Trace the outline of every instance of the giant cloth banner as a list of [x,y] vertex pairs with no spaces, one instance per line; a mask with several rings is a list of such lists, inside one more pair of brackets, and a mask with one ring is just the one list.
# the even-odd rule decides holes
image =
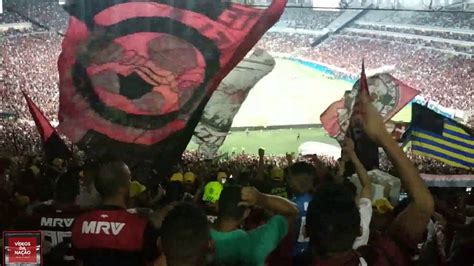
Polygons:
[[87,152],[89,156],[100,157],[107,154],[120,158],[130,164],[140,165],[148,161],[164,175],[179,160],[189,141],[209,99],[222,80],[244,57],[266,31],[278,21],[286,4],[287,0],[274,0],[267,9],[258,9],[228,2],[212,0],[142,0],[76,0],[66,7],[71,16],[58,64],[60,77],[60,130]]
[[204,109],[204,113],[195,131],[193,141],[198,144],[200,153],[207,158],[211,158],[216,157],[219,147],[223,144],[230,129],[234,118],[251,89],[264,77],[274,69],[275,61],[271,55],[261,49],[256,49],[251,55],[247,57],[240,63],[237,66],[221,83]]

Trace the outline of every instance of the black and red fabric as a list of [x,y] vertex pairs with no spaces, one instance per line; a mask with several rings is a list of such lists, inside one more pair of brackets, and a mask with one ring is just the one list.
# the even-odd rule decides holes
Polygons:
[[34,208],[33,211],[32,219],[34,219],[34,229],[38,229],[41,230],[45,244],[52,248],[48,254],[44,254],[44,265],[59,265],[64,266],[71,265],[75,265],[75,260],[71,248],[71,228],[75,218],[85,211],[77,205],[63,206],[58,206],[50,204],[43,204]]
[[131,213],[124,209],[112,206],[102,206],[98,209],[84,214],[75,219],[72,229],[72,245],[75,257],[86,265],[145,265],[147,261],[151,261],[157,257],[158,253],[156,243],[158,236],[157,230],[153,229],[146,219],[136,214]]
[[166,172],[179,160],[189,141],[209,99],[222,80],[244,57],[266,31],[277,22],[288,0],[274,0],[271,6],[266,9],[258,9],[228,2],[209,0],[181,0],[177,1],[163,0],[147,1],[125,0],[75,0],[67,9],[71,15],[58,64],[60,77],[60,130],[92,156],[100,156],[112,153],[132,165],[148,161],[153,162],[157,170]]
[[22,92],[25,99],[27,103],[28,108],[31,114],[41,138],[46,157],[49,160],[56,158],[68,159],[72,157],[72,153],[64,142],[59,135],[55,129],[39,108],[29,97],[25,92]]
[[[379,167],[379,158],[378,145],[374,141],[370,139],[364,131],[360,122],[354,117],[361,114],[357,113],[361,111],[355,111],[352,115],[349,128],[349,132],[348,136],[353,140],[354,144],[354,148],[357,155],[361,162],[367,170],[378,169]],[[361,76],[359,80],[359,93],[355,104],[356,106],[360,105],[360,97],[361,93],[367,93],[369,96],[369,90],[368,83],[365,71],[364,60],[362,66]],[[345,170],[345,176],[351,175],[355,173],[355,169],[353,163],[349,162]]]
[[363,246],[355,250],[348,252],[343,256],[324,259],[317,257],[314,260],[313,266],[355,266],[364,265],[360,262],[363,261],[370,266],[404,266],[413,265],[410,258],[411,252],[407,250],[405,246],[401,244],[398,244],[390,238],[378,232],[372,232],[369,241],[369,245]]

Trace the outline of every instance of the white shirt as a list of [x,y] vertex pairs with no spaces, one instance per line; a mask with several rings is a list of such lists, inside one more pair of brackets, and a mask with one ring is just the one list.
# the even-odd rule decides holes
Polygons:
[[361,198],[358,205],[360,214],[361,222],[360,220],[360,225],[362,229],[362,235],[356,238],[353,245],[353,249],[356,249],[360,247],[360,246],[367,245],[369,239],[370,233],[370,224],[372,216],[372,203],[370,199],[365,198]]

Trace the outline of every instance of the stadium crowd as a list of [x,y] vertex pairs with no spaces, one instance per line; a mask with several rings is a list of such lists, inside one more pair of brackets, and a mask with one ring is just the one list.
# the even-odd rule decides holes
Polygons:
[[443,106],[463,110],[471,110],[474,96],[473,91],[465,88],[470,88],[474,81],[472,58],[468,56],[451,54],[443,51],[397,42],[372,38],[362,38],[355,36],[337,35],[333,36],[314,48],[308,45],[316,37],[308,35],[280,33],[272,32],[266,34],[258,45],[262,48],[277,53],[283,52],[291,56],[314,61],[343,69],[357,77],[360,67],[360,62],[364,57],[367,69],[374,69],[386,66],[393,66],[393,75],[408,85],[421,91],[425,98],[439,103]]
[[432,27],[452,28],[473,30],[474,26],[474,18],[470,12],[460,13],[462,12],[425,12],[403,11],[370,11],[360,19],[363,21],[378,22],[386,24],[394,24],[417,25]]
[[[465,110],[472,110],[473,94],[472,90],[466,90],[474,81],[472,59],[461,55],[454,55],[436,50],[412,46],[403,43],[371,38],[359,38],[355,36],[335,35],[313,49],[310,44],[315,40],[316,36],[297,34],[277,33],[273,32],[265,35],[258,45],[269,51],[312,60],[344,69],[355,75],[359,72],[361,56],[364,55],[368,69],[384,66],[393,66],[394,76],[408,84],[422,91],[422,95],[445,106]],[[32,154],[39,150],[39,145],[32,145],[32,139],[28,137],[35,135],[36,128],[26,121],[31,119],[20,91],[25,91],[44,112],[50,121],[56,122],[59,98],[57,87],[58,77],[56,63],[60,50],[61,37],[54,33],[39,33],[28,35],[11,35],[1,40],[2,50],[0,57],[0,63],[3,67],[0,71],[1,100],[0,112],[13,115],[21,122],[2,121],[1,129],[2,135],[13,137],[2,138],[0,145],[3,150],[11,152],[25,152]],[[26,10],[41,23],[59,30],[66,25],[66,14],[56,2],[43,0],[39,1],[12,1],[5,3],[16,10]],[[315,11],[316,16],[325,18],[317,20],[315,16],[306,14],[314,12],[306,9],[288,9],[281,21],[293,21],[297,18],[303,21],[294,25],[317,23],[326,24],[338,13],[329,11],[327,17]],[[2,22],[23,21],[21,17],[10,12],[2,14]],[[448,167],[435,166],[445,173],[453,172]],[[417,165],[426,165],[417,159]],[[317,24],[310,27],[321,28]]]
[[36,23],[54,32],[59,32],[63,33],[66,31],[68,23],[68,15],[66,11],[58,3],[58,1],[46,0],[5,0],[5,6],[10,10],[17,13],[27,17],[31,19]]
[[3,88],[0,93],[2,101],[0,109],[3,112],[16,114],[21,119],[30,119],[30,117],[21,92],[24,91],[40,106],[47,117],[51,120],[57,120],[56,116],[59,102],[59,93],[57,89],[58,80],[57,61],[60,51],[60,46],[61,38],[57,35],[53,33],[40,33],[28,35],[12,36],[1,39],[2,53],[0,56],[0,63],[3,67],[0,71],[0,81]]
[[433,29],[427,29],[419,25],[418,28],[396,25],[384,25],[376,24],[378,25],[370,24],[361,24],[355,23],[352,27],[360,29],[366,29],[380,31],[386,31],[398,33],[411,34],[419,36],[423,36],[434,37],[451,40],[471,41],[472,39],[471,34],[462,32],[455,32],[447,30]]
[[[472,265],[474,198],[464,189],[426,188],[416,168],[383,127],[382,121],[376,110],[365,99],[364,128],[370,138],[382,146],[396,169],[408,198],[392,203],[385,197],[372,202],[371,178],[354,151],[354,143],[345,141],[341,160],[325,162],[316,156],[294,161],[291,155],[275,160],[260,149],[258,158],[239,155],[230,160],[212,161],[198,159],[197,154],[184,154],[182,163],[169,176],[156,176],[160,183],[147,184],[135,179],[126,165],[117,159],[105,158],[97,162],[85,161],[77,156],[69,160],[56,159],[46,162],[39,158],[9,157],[0,159],[0,230],[40,230],[44,232],[43,261],[45,265],[95,265],[313,265]],[[345,164],[353,164],[361,185],[360,190],[346,178]],[[71,219],[68,225],[46,222]],[[64,232],[71,232],[69,237],[63,237]]]
[[325,28],[342,13],[339,11],[315,11],[310,9],[304,8],[287,8],[283,14],[277,26],[279,26],[297,29],[301,29],[320,30]]
[[[314,265],[378,266],[393,265],[473,265],[474,231],[474,195],[465,189],[427,188],[418,173],[449,174],[473,174],[413,155],[405,154],[386,131],[381,118],[368,102],[368,95],[362,95],[362,124],[367,135],[381,146],[388,156],[382,159],[381,169],[398,177],[408,198],[390,202],[387,197],[372,202],[371,178],[355,153],[352,141],[345,141],[341,159],[318,156],[302,157],[266,155],[262,148],[257,156],[238,154],[216,160],[205,160],[196,152],[184,153],[181,164],[176,166],[173,173],[159,173],[149,178],[159,182],[146,183],[135,178],[126,164],[112,157],[90,162],[77,149],[73,158],[68,160],[56,158],[48,161],[39,156],[41,147],[20,92],[26,91],[52,121],[56,121],[58,102],[56,61],[60,50],[61,37],[54,33],[19,35],[13,33],[0,40],[2,46],[0,84],[2,117],[11,114],[11,119],[0,119],[1,144],[0,169],[0,233],[7,230],[40,230],[44,233],[43,264],[48,266],[91,265],[161,265],[175,266],[202,265]],[[339,35],[331,38],[314,48],[309,45],[313,40],[309,36],[268,33],[259,44],[269,51],[288,54],[343,68],[352,74],[360,70],[360,60],[363,54],[369,69],[394,64],[394,76],[423,91],[423,95],[446,106],[467,110],[472,108],[473,92],[465,91],[474,81],[471,59],[431,49],[417,48],[396,42]],[[55,14],[57,10],[48,8],[49,1],[35,1],[31,12],[36,12],[38,21],[59,31],[64,24]],[[319,22],[314,17],[307,21],[289,14],[290,27],[321,27],[329,21]],[[349,174],[344,167],[351,162],[361,185],[360,190],[346,178]],[[58,24],[45,24],[54,19]]]
[[16,13],[5,11],[4,12],[0,14],[0,24],[17,23],[22,22],[26,22],[26,20]]

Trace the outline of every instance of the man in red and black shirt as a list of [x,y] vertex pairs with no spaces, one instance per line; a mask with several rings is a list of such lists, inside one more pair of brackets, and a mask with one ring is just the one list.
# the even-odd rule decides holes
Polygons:
[[102,198],[102,205],[95,210],[82,215],[75,220],[72,230],[72,243],[75,256],[85,266],[105,266],[109,265],[118,266],[134,266],[145,265],[158,257],[157,243],[158,231],[146,219],[135,214],[130,213],[126,210],[129,197],[129,190],[131,175],[129,169],[122,161],[110,161],[100,165],[95,180],[95,186]]
[[48,203],[41,204],[33,209],[34,228],[41,229],[45,241],[44,264],[54,266],[56,265],[61,266],[75,265],[75,260],[71,248],[71,227],[76,217],[84,211],[74,202],[79,193],[79,176],[78,172],[71,171],[60,176],[56,183],[54,200],[48,204]]

